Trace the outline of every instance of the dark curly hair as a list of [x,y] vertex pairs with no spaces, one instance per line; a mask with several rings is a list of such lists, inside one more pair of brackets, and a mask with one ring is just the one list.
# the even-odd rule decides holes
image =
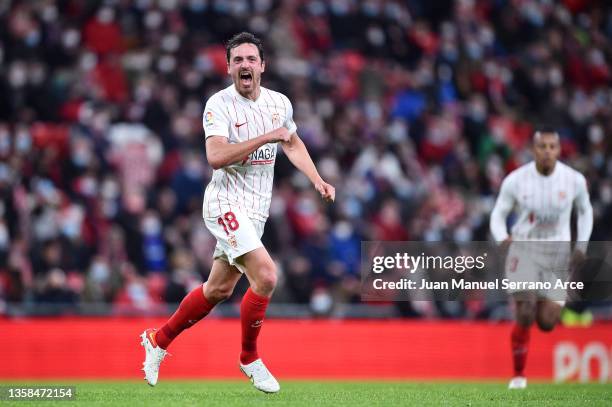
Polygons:
[[253,44],[257,47],[261,61],[264,62],[264,52],[261,40],[251,33],[247,32],[243,32],[236,34],[227,41],[226,46],[226,56],[228,64],[230,60],[230,50],[242,44],[247,43]]

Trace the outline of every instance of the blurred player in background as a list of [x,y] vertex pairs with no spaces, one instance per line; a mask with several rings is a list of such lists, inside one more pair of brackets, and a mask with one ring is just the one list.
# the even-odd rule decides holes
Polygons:
[[241,303],[242,349],[239,360],[241,369],[259,390],[270,393],[279,391],[280,386],[258,356],[257,338],[261,329],[268,304],[277,280],[275,263],[261,241],[271,201],[274,167],[278,142],[282,145],[284,152],[292,163],[307,176],[324,199],[332,202],[335,198],[335,189],[321,178],[305,146],[296,133],[292,105],[285,95],[260,86],[261,75],[265,69],[264,53],[260,40],[249,33],[241,33],[234,36],[226,45],[227,70],[233,81],[232,85],[214,94],[207,102],[203,117],[208,162],[214,169],[212,179],[206,188],[203,206],[203,216],[207,227],[217,240],[212,269],[206,283],[192,291],[184,298],[175,314],[159,330],[147,329],[142,335],[142,343],[146,351],[144,366],[145,378],[151,386],[156,384],[160,365],[171,342],[184,330],[206,316],[216,304],[230,297],[239,279],[245,274],[250,285]]
[[[593,225],[593,214],[585,178],[582,174],[557,160],[560,154],[560,141],[557,132],[545,130],[535,133],[533,140],[534,161],[526,164],[509,174],[504,180],[490,219],[490,229],[495,240],[509,246],[505,269],[506,277],[514,282],[532,281],[551,282],[574,265],[579,263],[584,256]],[[526,389],[527,382],[524,372],[526,362],[531,326],[535,320],[542,331],[551,331],[559,320],[566,293],[550,290],[529,291],[521,290],[511,290],[517,319],[511,334],[514,376],[508,385],[510,389]],[[570,249],[571,233],[570,223],[572,207],[577,210],[577,244],[572,254]],[[517,219],[509,234],[506,225],[506,219],[514,207]],[[559,242],[555,243],[537,243],[533,242]]]

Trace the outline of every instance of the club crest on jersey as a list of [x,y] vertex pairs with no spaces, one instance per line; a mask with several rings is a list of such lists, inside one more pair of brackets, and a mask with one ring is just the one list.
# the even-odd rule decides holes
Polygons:
[[564,191],[559,191],[559,199],[562,200],[566,198],[566,192]]
[[209,127],[214,125],[214,120],[213,113],[209,111],[205,113],[205,124],[208,128]]
[[272,116],[272,122],[273,126],[280,126],[280,114],[278,113],[273,113]]
[[237,242],[235,235],[231,234],[233,235],[229,235],[228,240],[229,244],[235,249],[236,249],[238,245]]

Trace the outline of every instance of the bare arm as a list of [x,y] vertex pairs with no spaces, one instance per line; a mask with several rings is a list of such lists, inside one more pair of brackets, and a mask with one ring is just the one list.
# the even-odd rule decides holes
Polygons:
[[211,136],[206,139],[206,153],[208,162],[215,170],[240,161],[263,145],[276,142],[289,140],[290,137],[286,128],[282,127],[249,140],[237,143],[229,143],[227,138],[222,136]]
[[303,142],[295,132],[290,137],[288,141],[283,141],[281,144],[285,153],[294,166],[308,177],[308,178],[313,184],[315,188],[326,201],[335,201],[335,188],[323,180],[319,174],[306,147]]
[[500,242],[507,240],[510,236],[507,229],[506,220],[514,205],[514,199],[510,190],[508,179],[507,177],[502,184],[499,195],[497,199],[493,210],[490,217],[490,229],[495,241]]
[[591,205],[588,190],[585,179],[582,177],[579,182],[578,189],[578,193],[574,203],[577,215],[577,224],[576,249],[584,253],[586,253],[588,242],[590,239],[593,227],[593,209]]

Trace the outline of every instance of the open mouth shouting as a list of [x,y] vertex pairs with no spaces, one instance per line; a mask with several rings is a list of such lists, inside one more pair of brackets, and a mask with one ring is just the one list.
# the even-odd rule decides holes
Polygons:
[[253,79],[252,73],[248,71],[242,71],[239,76],[240,80],[240,83],[242,87],[248,87],[252,85]]

